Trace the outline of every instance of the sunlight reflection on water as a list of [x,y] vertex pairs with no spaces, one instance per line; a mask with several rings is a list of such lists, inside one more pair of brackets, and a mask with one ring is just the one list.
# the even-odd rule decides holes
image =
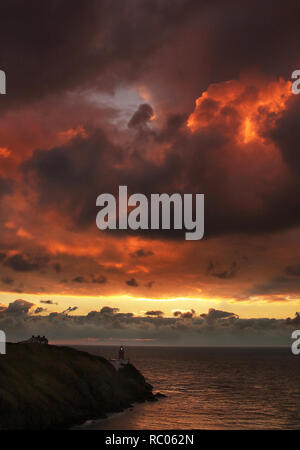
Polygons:
[[[191,348],[131,347],[128,349],[131,361],[154,387],[154,391],[158,391],[167,395],[167,399],[162,399],[155,403],[146,403],[137,405],[121,414],[85,426],[84,428],[105,429],[249,429],[300,428],[300,357],[294,356],[289,348]],[[116,348],[108,347],[80,347],[83,349],[108,358],[116,355]]]

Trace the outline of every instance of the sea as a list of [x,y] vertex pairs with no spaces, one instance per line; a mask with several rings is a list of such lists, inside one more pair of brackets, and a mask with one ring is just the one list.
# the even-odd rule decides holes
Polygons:
[[[155,402],[137,404],[121,413],[113,414],[105,419],[88,421],[81,427],[87,429],[122,430],[213,429],[227,429],[231,430],[250,429],[300,429],[300,356],[293,355],[290,348],[247,348],[237,347],[233,348],[155,347],[127,347],[127,357],[142,373],[148,382],[152,384],[155,392],[164,393],[167,397]],[[76,348],[109,358],[117,358],[118,347],[98,346],[81,346]]]

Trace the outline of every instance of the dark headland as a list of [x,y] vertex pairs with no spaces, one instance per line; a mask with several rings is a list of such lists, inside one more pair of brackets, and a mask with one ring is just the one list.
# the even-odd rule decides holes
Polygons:
[[72,348],[48,345],[22,344],[7,344],[6,355],[0,355],[0,429],[31,429],[64,428],[81,423],[86,420],[104,417],[108,413],[121,411],[135,402],[152,401],[156,399],[152,392],[152,386],[146,382],[144,377],[132,364],[128,364],[117,372],[109,361],[102,357],[92,355]]

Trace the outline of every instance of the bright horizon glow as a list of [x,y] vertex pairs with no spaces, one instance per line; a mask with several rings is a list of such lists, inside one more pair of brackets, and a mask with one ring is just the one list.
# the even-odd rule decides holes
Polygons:
[[[206,313],[211,308],[228,311],[237,314],[242,318],[260,318],[264,317],[280,319],[280,318],[293,317],[298,309],[299,311],[300,299],[293,299],[289,300],[288,304],[283,302],[272,302],[257,298],[253,298],[253,300],[239,301],[232,299],[188,297],[164,298],[163,299],[140,297],[136,297],[128,295],[108,296],[86,296],[47,294],[33,294],[0,292],[0,305],[5,306],[19,298],[34,303],[36,307],[41,305],[47,309],[46,315],[52,312],[61,312],[71,306],[76,306],[79,308],[71,315],[85,315],[94,310],[98,311],[105,306],[119,308],[121,313],[132,313],[142,317],[147,310],[161,310],[166,317],[172,317],[175,310],[187,311],[191,309],[195,310],[197,317],[202,313]],[[52,300],[53,304],[49,305],[39,302],[42,300]]]

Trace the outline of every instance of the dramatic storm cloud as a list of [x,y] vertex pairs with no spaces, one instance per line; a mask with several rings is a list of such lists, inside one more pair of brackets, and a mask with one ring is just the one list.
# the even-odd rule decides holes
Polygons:
[[[0,30],[0,67],[7,75],[7,95],[0,95],[0,291],[4,326],[36,334],[34,324],[44,324],[45,332],[64,338],[97,337],[97,327],[107,320],[110,328],[104,336],[122,337],[122,329],[126,329],[125,337],[157,339],[168,343],[187,332],[189,343],[218,324],[218,336],[229,333],[231,343],[249,329],[262,329],[274,337],[287,316],[293,316],[300,302],[300,199],[300,165],[298,138],[300,114],[300,96],[292,95],[290,78],[293,70],[300,69],[298,21],[300,5],[294,0],[285,9],[280,2],[262,2],[167,0],[113,2],[108,0],[70,1],[4,0],[1,5]],[[96,226],[96,197],[102,193],[117,194],[120,185],[128,186],[128,194],[176,193],[205,194],[205,236],[200,242],[186,242],[181,231],[100,231]],[[119,311],[114,308],[94,312],[95,304],[103,306],[115,304]],[[27,299],[13,304],[15,292]],[[270,319],[245,319],[248,317],[266,317]]]

